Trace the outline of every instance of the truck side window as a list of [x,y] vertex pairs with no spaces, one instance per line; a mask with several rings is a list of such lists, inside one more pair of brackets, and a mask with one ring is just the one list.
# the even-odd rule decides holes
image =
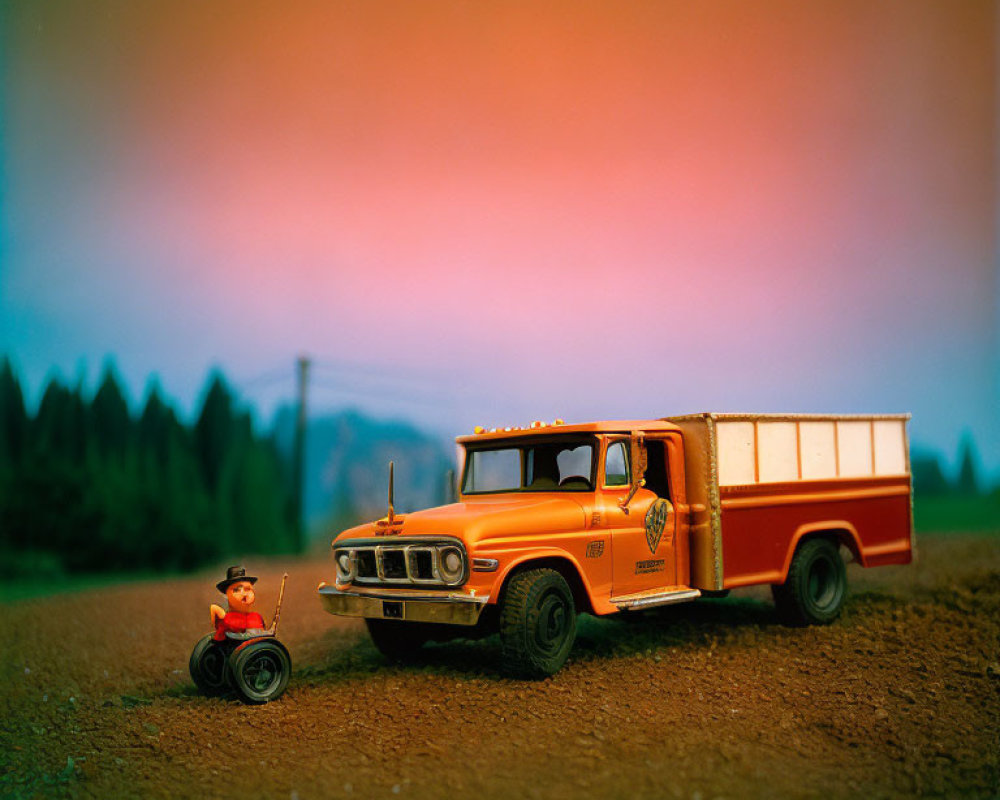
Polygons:
[[625,442],[620,440],[609,445],[606,454],[605,485],[609,487],[616,486],[627,486],[629,482]]
[[665,443],[657,440],[646,440],[647,470],[645,476],[646,483],[645,487],[661,498],[669,499],[669,489]]

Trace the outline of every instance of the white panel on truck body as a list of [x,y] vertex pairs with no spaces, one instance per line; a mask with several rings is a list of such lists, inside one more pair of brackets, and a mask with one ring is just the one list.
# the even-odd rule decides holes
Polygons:
[[[793,457],[797,458],[802,481],[829,481],[831,485],[817,487],[817,494],[831,493],[830,500],[834,500],[838,470],[838,447],[845,448],[845,468],[871,480],[873,456],[878,475],[891,472],[897,477],[905,476],[909,469],[906,423],[910,415],[849,415],[784,413],[772,414],[701,413],[662,418],[678,426],[683,436],[688,502],[705,508],[698,523],[691,526],[690,549],[691,585],[701,589],[718,590],[724,589],[723,506],[742,495],[764,503],[783,502],[788,489],[778,483],[777,476],[792,474]],[[762,489],[746,493],[725,488],[753,485],[759,477]],[[797,429],[797,450],[792,448],[791,430]],[[844,425],[844,434],[838,437],[838,427]],[[802,494],[811,501],[807,486]],[[826,513],[816,505],[816,513]]]
[[716,425],[718,466],[718,485],[741,485],[755,483],[754,424],[751,422],[735,421],[719,421]]
[[760,483],[793,481],[799,479],[798,454],[798,440],[795,422],[757,422],[758,448],[758,475]]
[[874,448],[875,474],[881,476],[906,474],[905,422],[900,420],[875,420],[874,424]]
[[838,440],[839,472],[839,477],[867,477],[873,474],[872,457],[871,424],[867,421],[849,421],[841,420],[836,423]]
[[801,470],[803,480],[819,480],[837,478],[836,439],[835,422],[825,421],[803,421],[799,423],[800,429]]

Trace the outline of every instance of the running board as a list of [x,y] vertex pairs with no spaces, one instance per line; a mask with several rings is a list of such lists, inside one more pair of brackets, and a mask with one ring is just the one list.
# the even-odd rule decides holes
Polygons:
[[701,590],[687,587],[667,587],[611,598],[609,602],[617,606],[621,610],[635,610],[665,605],[693,600],[701,596]]

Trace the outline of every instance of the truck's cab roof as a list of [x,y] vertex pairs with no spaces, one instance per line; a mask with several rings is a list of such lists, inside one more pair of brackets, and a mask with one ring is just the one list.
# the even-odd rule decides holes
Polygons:
[[678,431],[679,427],[667,421],[652,419],[624,420],[600,421],[572,424],[535,422],[528,426],[485,429],[477,429],[476,433],[457,437],[456,442],[463,445],[486,441],[493,441],[543,435],[628,433],[635,430],[647,432],[657,432]]

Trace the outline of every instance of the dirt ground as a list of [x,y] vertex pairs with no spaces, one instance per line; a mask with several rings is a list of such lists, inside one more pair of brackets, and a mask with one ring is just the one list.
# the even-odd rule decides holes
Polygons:
[[292,653],[295,673],[283,698],[262,708],[197,695],[186,670],[190,649],[208,629],[208,604],[217,601],[214,572],[187,579],[129,585],[0,606],[0,793],[28,797],[110,797],[439,798],[444,796],[578,798],[895,797],[925,795],[997,797],[1000,790],[1000,537],[923,536],[916,565],[868,570],[850,566],[851,593],[842,619],[828,628],[788,629],[776,623],[768,592],[759,590],[667,609],[635,620],[581,618],[579,640],[567,668],[550,680],[529,683],[505,679],[498,670],[498,640],[428,645],[421,665],[389,667],[375,651],[359,623],[326,615],[315,596],[317,581],[331,576],[326,560],[247,565],[260,574],[258,606],[269,620],[282,570],[290,573],[279,634]]

